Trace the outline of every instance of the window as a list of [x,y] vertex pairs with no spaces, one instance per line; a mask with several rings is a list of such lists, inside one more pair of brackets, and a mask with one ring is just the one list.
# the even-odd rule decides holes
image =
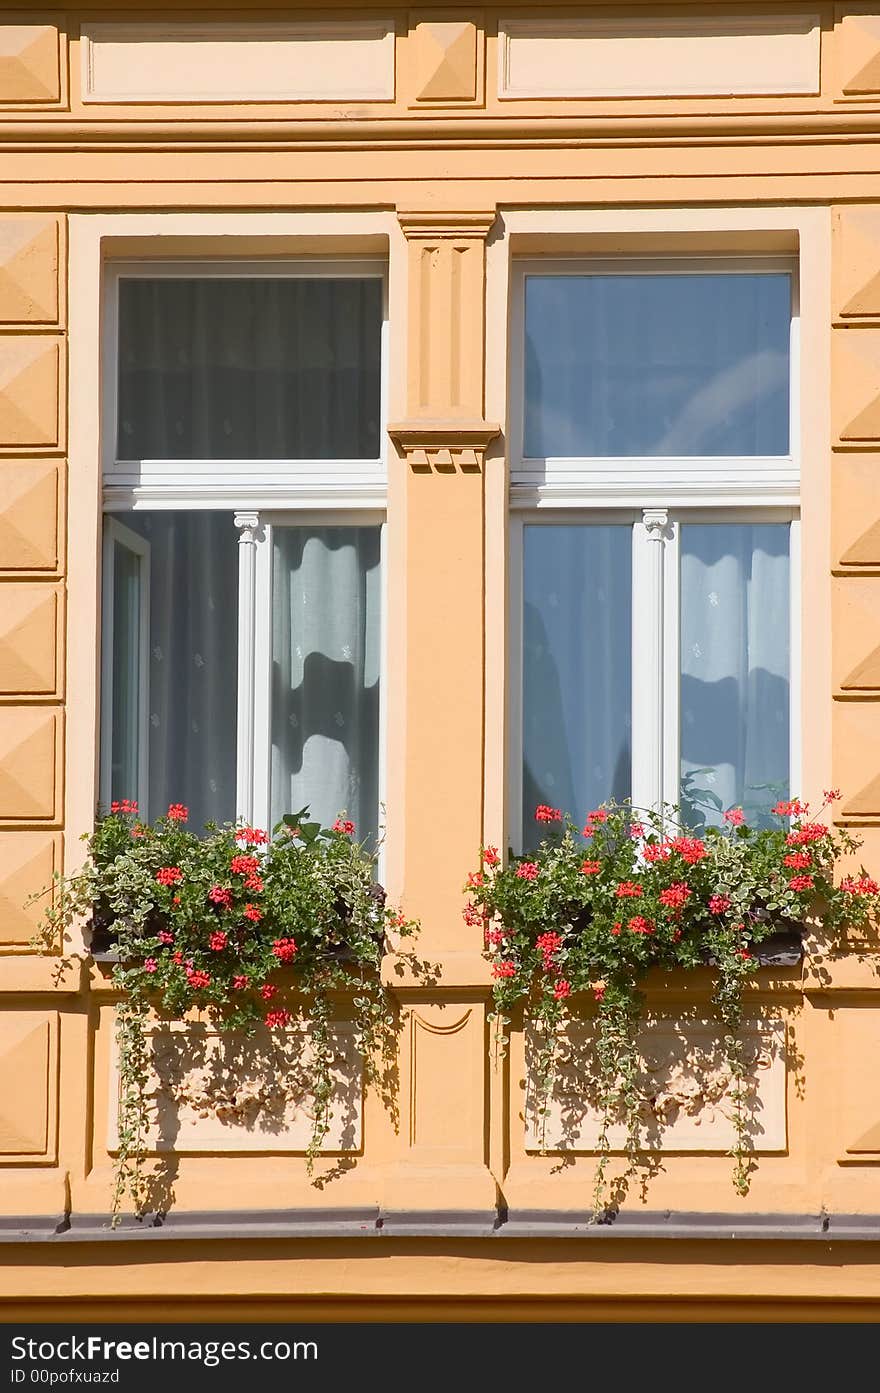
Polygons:
[[108,277],[102,637],[101,803],[136,797],[143,815],[154,819],[173,801],[188,804],[192,828],[241,816],[264,826],[307,804],[325,823],[345,809],[364,837],[379,836],[383,513],[375,507],[385,483],[380,451],[386,310],[383,268],[367,263],[288,263],[272,267],[211,263],[187,265],[116,265]]
[[578,817],[607,798],[630,798],[640,807],[680,804],[683,819],[696,829],[720,822],[724,809],[739,805],[758,823],[797,779],[798,483],[796,409],[797,300],[795,268],[788,262],[665,259],[523,264],[515,277],[512,527],[511,564],[514,680],[511,695],[511,843],[527,848],[540,837],[533,815],[537,803],[562,807]]

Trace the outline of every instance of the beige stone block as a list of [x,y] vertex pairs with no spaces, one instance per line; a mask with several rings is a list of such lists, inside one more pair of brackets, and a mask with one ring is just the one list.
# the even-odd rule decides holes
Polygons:
[[43,707],[1,707],[0,712],[0,821],[52,821],[58,819],[61,803],[61,765],[63,736],[62,713],[56,709]]
[[0,585],[0,694],[44,696],[58,695],[62,670],[62,616],[63,590],[60,585],[22,582],[7,582]]
[[[735,1105],[730,1095],[737,1084],[723,1057],[723,1029],[715,1020],[661,1017],[647,1023],[640,1036],[640,1088],[645,1100],[642,1112],[643,1145],[648,1149],[687,1152],[728,1152],[735,1142]],[[598,1086],[590,1084],[595,1047],[595,1025],[576,1022],[561,1033],[554,1086],[546,1119],[541,1116],[543,1101],[529,1076],[526,1081],[525,1127],[527,1152],[594,1152],[601,1130]],[[783,1023],[777,1019],[746,1024],[743,1031],[748,1116],[754,1117],[752,1144],[761,1153],[786,1149],[786,1070]],[[624,1151],[627,1131],[623,1123],[611,1127],[609,1137],[612,1151]]]
[[[260,1029],[251,1037],[223,1033],[208,1026],[178,1023],[156,1027],[150,1032],[152,1078],[149,1088],[151,1118],[147,1149],[155,1152],[198,1153],[306,1152],[313,1127],[312,1060],[307,1029],[299,1027],[284,1031]],[[329,1132],[322,1142],[321,1152],[353,1152],[362,1146],[362,1063],[351,1024],[337,1023],[330,1028],[334,1058],[334,1085]],[[108,1150],[117,1148],[118,1069],[116,1051],[111,1051],[108,1127]]]
[[880,691],[880,577],[848,577],[834,580],[832,630],[834,683],[844,694]]
[[481,1007],[457,1004],[421,1003],[412,1009],[409,1025],[410,1113],[409,1140],[412,1158],[418,1163],[475,1164],[482,1160],[484,1143],[484,1080],[485,1060],[484,1013]]
[[478,63],[479,33],[476,22],[462,19],[431,19],[418,17],[410,42],[414,49],[415,85],[414,104],[425,102],[447,103],[473,102],[478,99],[478,78],[482,85],[482,65]]
[[56,25],[49,23],[15,23],[10,21],[0,23],[0,103],[58,103],[61,97],[61,68],[59,31]]
[[10,216],[0,218],[0,323],[57,323],[59,318],[59,267],[60,225],[57,217]]
[[56,447],[60,440],[59,397],[62,341],[58,336],[0,335],[0,447]]
[[56,1148],[57,1092],[58,1084],[58,1048],[57,1013],[22,1011],[0,1013],[0,1074],[7,1084],[0,1094],[0,1164],[10,1164],[32,1158],[45,1161],[53,1159]]
[[880,441],[880,329],[834,330],[832,342],[832,405],[837,435],[842,442]]
[[0,947],[25,947],[29,945],[52,898],[48,895],[28,904],[31,897],[51,885],[54,873],[61,868],[61,837],[57,835],[26,831],[0,832]]
[[60,521],[61,487],[60,466],[56,461],[36,460],[30,461],[0,460],[0,570],[15,571],[53,571],[59,568],[61,560],[61,532]]
[[833,459],[832,522],[832,566],[841,573],[855,574],[880,568],[880,454],[839,454]]
[[880,317],[880,210],[875,205],[843,207],[834,211],[833,269],[834,289],[834,313],[845,321]]
[[845,13],[840,6],[835,34],[835,57],[836,89],[838,97],[863,97],[880,93],[880,15]]
[[838,805],[838,817],[844,821],[873,823],[880,820],[880,702],[855,700],[834,703],[832,728],[833,744],[832,755],[833,783],[842,789],[843,803]]

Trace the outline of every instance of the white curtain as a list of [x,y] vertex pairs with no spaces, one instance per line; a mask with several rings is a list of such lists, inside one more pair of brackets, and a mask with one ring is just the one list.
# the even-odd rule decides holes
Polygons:
[[380,377],[382,286],[378,278],[156,278],[122,278],[119,287],[119,353],[118,458],[129,460],[194,459],[371,459],[379,457]]
[[790,628],[789,524],[714,524],[681,526],[681,764],[683,809],[692,825],[720,824],[722,809],[742,805],[752,822],[761,823],[774,802],[789,795]]
[[[190,808],[189,828],[200,832],[205,822],[235,819],[237,679],[238,541],[231,513],[182,512],[128,513],[124,524],[148,540],[150,551],[150,622],[148,696],[149,805],[140,812],[151,819],[165,813],[170,802],[182,802]],[[126,733],[125,711],[137,710],[137,696],[114,685],[114,751]],[[120,653],[131,643],[119,614],[115,616],[114,643]]]
[[625,525],[534,525],[524,527],[523,704],[523,847],[537,844],[543,829],[533,820],[536,806],[542,803],[563,809],[577,819],[609,797],[624,799],[631,793],[631,686],[632,528]]
[[655,275],[527,276],[525,298],[525,454],[528,458],[625,456],[786,455],[789,447],[789,388],[790,278],[787,274],[678,274]]
[[272,637],[273,641],[271,793],[273,824],[284,814],[308,805],[314,818],[328,825],[343,811],[356,825],[356,837],[375,840],[378,830],[380,622],[380,529],[366,526],[274,527],[273,531]]

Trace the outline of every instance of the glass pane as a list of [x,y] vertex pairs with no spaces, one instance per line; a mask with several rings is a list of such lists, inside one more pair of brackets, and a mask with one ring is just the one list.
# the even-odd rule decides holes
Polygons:
[[378,831],[379,788],[380,578],[380,528],[332,526],[328,527],[279,527],[273,528],[271,824],[308,804],[314,817],[328,826],[342,812],[355,822],[357,839],[375,842]]
[[114,627],[112,658],[112,741],[110,795],[111,800],[138,799],[140,702],[140,628],[141,558],[124,546],[116,543],[113,549],[113,605]]
[[523,845],[527,848],[538,843],[542,827],[533,820],[536,805],[543,803],[560,808],[579,819],[605,799],[631,796],[631,618],[632,532],[626,525],[534,525],[524,527],[523,708]]
[[[127,514],[124,525],[150,541],[150,653],[148,713],[149,801],[142,814],[151,819],[165,813],[170,802],[182,802],[190,808],[189,828],[200,832],[205,822],[235,819],[236,758],[238,562],[237,534],[230,514],[198,512],[159,512]],[[132,646],[132,617],[118,610],[114,616],[114,656]]]
[[119,459],[374,459],[379,457],[381,288],[379,279],[283,278],[138,278],[119,281],[119,416],[117,450]]
[[610,456],[715,456],[786,455],[789,450],[789,346],[791,291],[788,274],[535,275],[525,278],[525,456],[531,458]]
[[741,805],[752,824],[765,825],[767,810],[779,799],[789,797],[790,639],[789,524],[682,525],[681,532],[681,801],[686,820],[693,826],[720,825],[724,809]]

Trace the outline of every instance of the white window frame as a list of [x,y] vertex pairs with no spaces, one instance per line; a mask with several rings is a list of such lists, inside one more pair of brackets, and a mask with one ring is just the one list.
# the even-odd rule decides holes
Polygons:
[[[790,786],[797,791],[801,774],[801,631],[799,313],[797,262],[791,257],[670,256],[650,257],[524,259],[513,262],[509,420],[511,459],[509,556],[509,633],[507,828],[508,845],[522,847],[523,667],[523,534],[525,525],[547,523],[624,523],[632,526],[632,801],[637,807],[657,809],[680,802],[680,528],[686,523],[788,523],[790,528]],[[790,455],[783,457],[525,459],[522,453],[524,421],[524,295],[526,275],[681,272],[696,268],[709,272],[782,271],[791,275],[792,307],[790,346]],[[570,809],[574,817],[586,810]]]
[[[115,518],[106,517],[102,542],[102,632],[112,634],[114,621],[115,558],[117,546],[122,546],[137,556],[140,562],[138,696],[138,753],[135,798],[141,807],[146,807],[148,784],[149,756],[149,719],[146,675],[149,671],[150,583],[151,548],[148,541]],[[113,660],[112,643],[103,645],[101,656],[101,675],[100,766],[99,788],[102,805],[108,809],[111,801],[112,765]]]
[[[116,378],[118,283],[123,276],[282,276],[380,277],[383,283],[380,442],[386,441],[388,362],[388,301],[387,262],[351,258],[265,262],[216,260],[112,262],[106,265],[102,405],[104,476],[104,534],[102,586],[102,634],[112,635],[112,544],[108,539],[124,534],[144,550],[144,539],[120,522],[127,512],[204,510],[221,512],[232,518],[238,531],[239,615],[235,817],[266,828],[270,817],[272,526],[371,526],[380,528],[380,670],[378,756],[380,877],[384,861],[382,844],[386,782],[386,686],[387,664],[386,467],[384,458],[373,461],[143,461],[138,468],[121,473],[112,448],[116,438]],[[112,705],[112,642],[101,643],[102,685],[100,703],[101,767],[100,796],[105,808],[109,800]],[[148,721],[149,613],[140,638],[147,657],[141,664],[141,739],[138,798],[142,808],[147,807],[149,731]]]
[[[324,258],[263,261],[197,258],[172,261],[132,260],[108,262],[105,268],[102,369],[101,450],[105,501],[126,508],[136,499],[161,503],[169,486],[174,488],[176,497],[198,501],[209,480],[213,495],[233,504],[241,499],[241,483],[246,481],[249,496],[257,492],[264,498],[283,503],[295,493],[308,502],[320,502],[338,492],[344,499],[355,496],[372,502],[384,500],[387,476],[384,446],[388,416],[388,293],[387,262],[378,259]],[[382,283],[382,312],[380,360],[379,453],[375,459],[120,459],[116,454],[118,411],[119,285],[122,279],[290,278],[377,279]]]

